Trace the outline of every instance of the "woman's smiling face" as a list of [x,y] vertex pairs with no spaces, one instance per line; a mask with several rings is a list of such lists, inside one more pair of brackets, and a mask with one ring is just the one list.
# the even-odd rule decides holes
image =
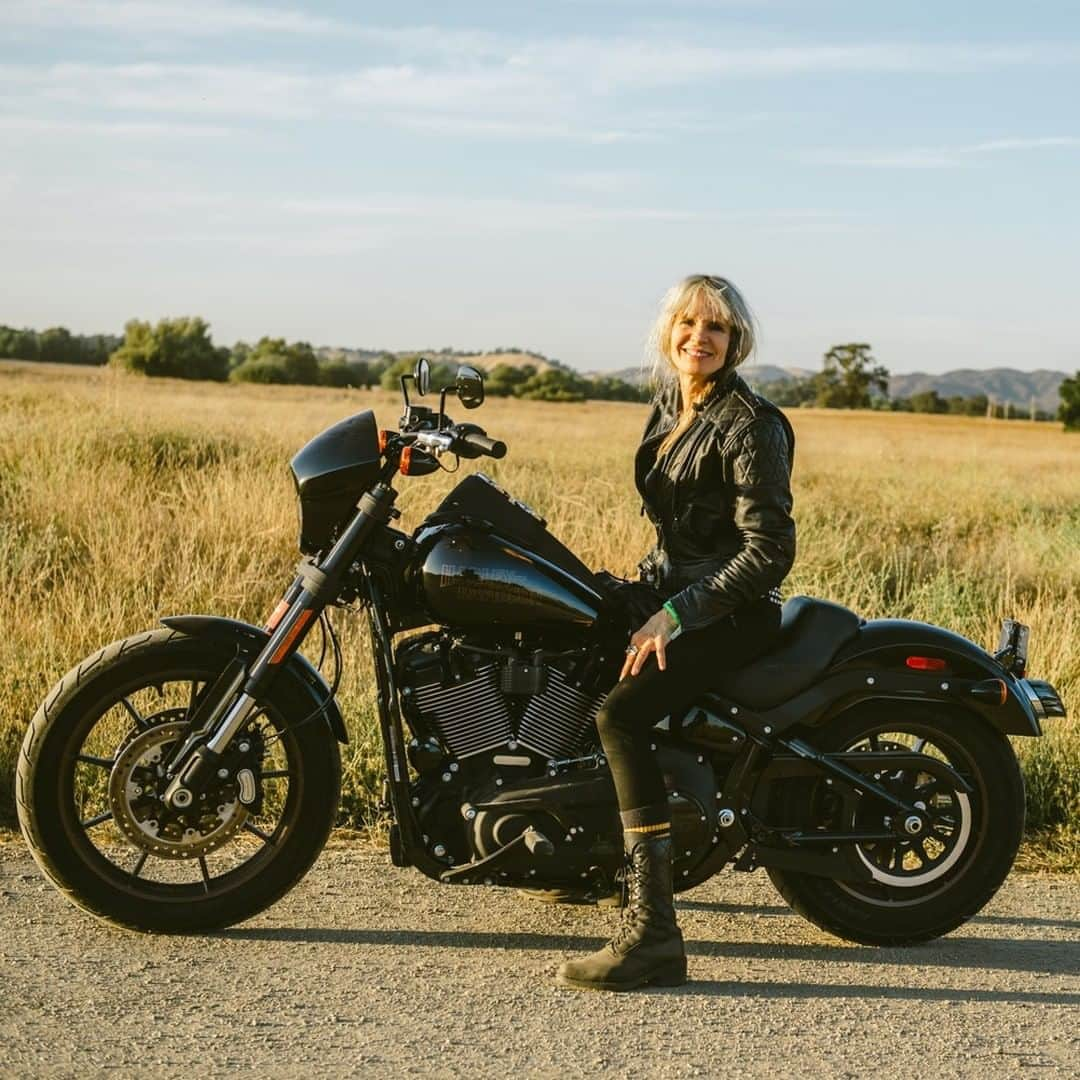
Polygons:
[[691,301],[690,305],[677,316],[672,326],[669,344],[669,357],[676,370],[682,374],[708,378],[723,367],[727,356],[731,335],[730,329],[726,322],[718,318],[713,310],[699,297]]

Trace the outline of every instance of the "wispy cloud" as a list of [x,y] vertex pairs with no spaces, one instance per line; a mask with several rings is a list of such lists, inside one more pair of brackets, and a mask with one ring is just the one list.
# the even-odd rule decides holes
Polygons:
[[[1080,58],[1080,47],[1070,44],[880,44],[717,47],[668,42],[645,36],[516,39],[479,31],[438,31],[430,27],[381,28],[349,26],[378,47],[379,61],[327,72],[307,65],[164,63],[20,65],[0,71],[8,109],[32,116],[60,107],[101,111],[261,117],[308,117],[334,110],[349,111],[379,125],[498,138],[530,137],[580,139],[602,142],[666,138],[679,131],[706,131],[711,125],[693,117],[657,117],[646,97],[657,90],[694,86],[696,92],[730,79],[790,78],[823,73],[865,73],[958,72],[1030,64],[1051,64]],[[324,21],[281,9],[224,5],[205,17],[206,32],[252,21],[268,28],[322,30]],[[193,24],[204,20],[199,0],[194,7],[101,1],[87,4],[83,18],[118,19],[123,11],[145,30],[152,17],[173,18],[181,9]],[[850,155],[852,163],[939,168],[956,154],[929,148],[887,157]],[[41,10],[54,13],[81,6],[52,0]]]
[[225,114],[239,116],[297,116],[312,113],[319,98],[318,81],[312,77],[259,67],[215,65],[144,63],[105,65],[62,63],[39,68],[13,66],[0,71],[0,88],[6,88],[8,100],[19,100],[25,104],[24,113],[33,113],[37,107],[71,106],[111,111],[203,114]]
[[884,169],[941,169],[956,168],[971,164],[990,155],[1051,149],[1080,147],[1080,137],[1068,135],[1057,136],[1004,138],[960,145],[929,147],[914,147],[895,150],[845,151],[819,151],[802,155],[802,159],[812,163]]
[[162,121],[75,121],[38,117],[0,114],[0,131],[27,134],[106,137],[135,138],[151,137],[212,138],[223,138],[235,134],[234,130],[226,126]]
[[130,35],[167,33],[190,38],[211,37],[240,31],[291,34],[324,35],[349,30],[348,24],[295,9],[273,7],[266,4],[238,4],[208,0],[193,0],[183,3],[153,0],[5,0],[0,16],[0,25],[48,28],[93,28]]

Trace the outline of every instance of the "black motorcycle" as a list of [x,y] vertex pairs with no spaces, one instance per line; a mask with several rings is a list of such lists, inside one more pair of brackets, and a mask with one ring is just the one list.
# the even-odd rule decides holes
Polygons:
[[[49,693],[26,733],[17,776],[18,813],[25,837],[43,871],[78,907],[139,931],[191,932],[226,926],[262,911],[293,887],[312,865],[338,815],[344,722],[335,701],[342,656],[329,611],[361,605],[371,625],[391,859],[445,884],[505,885],[585,898],[617,892],[623,845],[612,783],[593,720],[619,673],[630,625],[612,577],[591,572],[547,530],[543,519],[478,472],[465,477],[411,536],[395,528],[395,477],[431,474],[447,458],[503,457],[507,448],[472,423],[453,423],[444,409],[449,391],[469,410],[483,403],[483,377],[465,366],[434,408],[409,402],[408,381],[423,397],[430,377],[424,361],[401,382],[405,409],[396,432],[378,430],[371,410],[349,417],[315,437],[291,461],[300,507],[300,547],[306,557],[265,628],[203,614],[164,618],[162,628],[112,643],[76,666]],[[866,620],[834,603],[799,596],[786,603],[778,647],[656,727],[654,746],[665,775],[673,821],[676,889],[691,889],[730,863],[740,872],[762,867],[798,913],[837,936],[869,944],[907,944],[947,933],[979,910],[998,889],[1013,863],[1024,825],[1024,787],[1007,735],[1039,736],[1043,720],[1065,714],[1051,685],[1024,677],[1028,629],[1007,619],[994,655],[953,632],[909,620]],[[336,662],[333,687],[297,649],[317,623]]]

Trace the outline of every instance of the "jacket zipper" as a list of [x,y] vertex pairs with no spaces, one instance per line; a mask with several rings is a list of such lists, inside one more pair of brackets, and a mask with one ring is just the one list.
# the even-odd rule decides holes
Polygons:
[[673,480],[672,521],[672,531],[674,532],[678,524],[685,501],[685,496],[683,492],[684,481],[688,476],[708,433],[709,425],[699,418],[697,422],[700,426],[687,445],[686,454],[680,464]]

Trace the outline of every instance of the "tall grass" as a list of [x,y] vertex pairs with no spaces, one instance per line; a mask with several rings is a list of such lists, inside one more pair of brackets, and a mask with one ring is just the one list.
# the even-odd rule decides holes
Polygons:
[[[0,363],[0,761],[0,816],[12,818],[12,772],[25,725],[51,684],[76,661],[106,642],[152,626],[162,614],[205,611],[261,622],[277,601],[297,559],[295,506],[285,463],[308,438],[344,415],[372,406],[384,427],[396,419],[398,399],[389,393],[140,380],[115,371]],[[835,599],[869,617],[892,615],[937,622],[986,645],[995,641],[1001,618],[1011,614],[1032,626],[1031,672],[1056,684],[1072,713],[1080,706],[1080,441],[1053,425],[900,414],[791,410],[798,441],[794,482],[800,553],[786,589]],[[640,405],[613,403],[567,405],[495,399],[478,414],[485,428],[510,444],[506,459],[481,465],[497,481],[547,516],[552,531],[590,565],[629,575],[652,539],[631,484],[631,461],[645,414]],[[1025,768],[1039,859],[1075,866],[1080,850],[1080,731],[1072,720],[1051,723],[1045,740],[1015,740]],[[380,776],[368,642],[360,619],[340,619],[347,664],[339,698],[353,739],[346,749],[345,821],[372,824]],[[412,527],[459,478],[443,474],[400,482],[404,526]]]

